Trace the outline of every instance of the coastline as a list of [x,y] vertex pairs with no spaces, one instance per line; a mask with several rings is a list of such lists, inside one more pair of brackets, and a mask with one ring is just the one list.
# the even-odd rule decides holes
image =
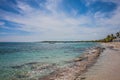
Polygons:
[[[17,48],[16,46],[12,46],[18,49],[16,50],[22,49],[28,50],[24,56],[26,56],[30,55],[29,56],[31,60],[31,61],[26,57],[26,59],[23,56],[21,55],[25,53],[20,50],[21,51],[19,56],[17,54],[18,51],[15,51],[15,53],[13,54],[4,54],[8,56],[8,59],[5,59],[3,54],[2,60],[10,63],[10,65],[6,63],[5,65],[1,62],[2,66],[4,66],[6,67],[1,67],[0,70],[1,70],[1,74],[0,76],[2,80],[10,80],[8,79],[17,80],[37,80],[41,79],[45,80],[52,80],[50,79],[57,80],[71,80],[75,79],[78,75],[83,73],[89,66],[86,64],[88,64],[88,56],[89,58],[91,54],[95,54],[91,56],[91,57],[96,55],[97,54],[94,52],[99,51],[96,53],[99,53],[100,46],[99,48],[95,47],[100,45],[96,43],[84,43],[66,44],[47,44],[48,45],[45,49],[40,47],[38,51],[38,47],[34,44],[28,44],[29,46],[33,45],[36,48],[34,48],[30,50],[34,52],[30,52],[29,54],[30,48],[29,48],[26,47],[26,43],[24,44],[19,43],[21,44],[19,45],[24,45],[23,47]],[[53,50],[52,55],[53,56],[49,57],[51,55],[49,51],[49,50],[44,53],[48,53],[48,55],[44,55],[44,58],[40,58],[43,56],[41,56],[39,52],[42,49],[43,51],[47,49],[49,47],[51,47],[50,51],[51,50]],[[13,59],[9,59],[9,57],[13,57],[17,55],[18,57],[23,57],[19,59],[18,60],[16,56],[15,59],[14,57],[15,61],[10,61]],[[6,48],[2,48],[4,49],[6,49],[2,51],[8,51],[6,52],[10,51]],[[41,61],[36,60],[32,59],[32,58],[39,59],[41,59]],[[13,49],[9,49],[14,51],[14,49],[15,48],[10,47]],[[55,49],[56,45],[58,48],[58,50]],[[37,47],[38,52],[36,54],[36,49]],[[30,56],[34,54],[38,56]],[[47,58],[48,60],[52,60],[49,62],[47,62]],[[89,61],[89,63],[91,63],[95,61]],[[46,44],[42,44],[44,45],[42,46],[46,46]],[[25,62],[21,63],[21,60]],[[54,49],[56,54],[53,54],[54,53]],[[28,60],[26,63],[25,59],[26,60],[27,59]],[[43,63],[42,60],[43,59],[45,59],[46,61],[43,60]],[[9,72],[11,73],[7,74],[5,74]],[[9,46],[8,44],[6,47]],[[52,61],[53,59],[55,61]],[[11,43],[10,46],[12,45]],[[58,60],[61,59],[63,60]],[[65,46],[65,50],[64,48]],[[15,62],[16,64],[14,64]],[[28,51],[28,54],[27,53]],[[41,52],[42,55],[44,52],[42,54]],[[39,55],[39,58],[38,57]],[[96,61],[96,58],[95,59]],[[17,60],[17,63],[16,62]],[[60,62],[57,62],[58,61]],[[90,60],[90,58],[89,59]]]
[[94,64],[99,56],[103,51],[104,49],[100,47],[96,47],[91,49],[87,52],[86,52],[81,56],[77,58],[72,61],[71,61],[67,63],[72,63],[72,65],[62,68],[58,69],[50,74],[42,77],[37,80],[76,80],[77,79],[79,75],[84,74],[82,73],[86,72],[87,69]]
[[120,42],[112,42],[108,43],[101,43],[102,46],[105,47],[105,50],[100,56],[96,63],[92,67],[88,69],[88,71],[79,76],[76,80],[120,80],[120,75],[119,77],[120,69],[120,61],[119,63],[120,59]]
[[[30,66],[31,70],[32,68],[32,73],[27,73],[19,74],[15,75],[20,79],[28,78],[31,80],[120,80],[119,74],[120,72],[120,42],[113,42],[109,43],[100,43],[101,45],[101,47],[94,47],[87,50],[81,55],[74,59],[70,61],[65,62],[65,66],[61,67],[59,67],[54,64],[42,64],[38,62],[27,63],[22,65],[14,66],[13,66],[10,68],[18,69],[20,68],[21,69],[25,67],[26,66]],[[33,77],[33,75],[41,72],[46,69],[50,70],[54,70],[49,73],[49,74],[41,76],[35,77]]]

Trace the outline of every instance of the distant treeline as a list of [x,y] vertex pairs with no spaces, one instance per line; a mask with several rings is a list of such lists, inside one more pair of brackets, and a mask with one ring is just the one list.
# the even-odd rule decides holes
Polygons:
[[92,42],[90,41],[42,41],[42,43],[52,43],[50,44],[59,43],[73,43],[86,42]]
[[117,34],[112,34],[108,35],[103,39],[99,40],[95,40],[95,42],[112,42],[114,39],[119,38],[120,38],[120,32],[115,33]]
[[48,43],[52,44],[57,43],[73,43],[86,42],[112,42],[114,39],[119,38],[120,38],[120,32],[115,33],[117,34],[113,34],[107,35],[104,39],[96,40],[84,41],[43,41],[40,43]]

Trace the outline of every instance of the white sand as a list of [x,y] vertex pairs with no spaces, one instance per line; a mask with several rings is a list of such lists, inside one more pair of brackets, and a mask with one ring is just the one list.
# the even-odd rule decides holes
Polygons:
[[117,43],[113,44],[115,43],[109,43],[105,44],[102,44],[107,47],[114,46],[114,47],[113,49],[107,48],[106,49],[101,55],[97,61],[98,62],[93,65],[95,66],[92,66],[92,67],[88,69],[88,71],[77,78],[76,80],[120,80],[120,46],[119,48],[120,44],[119,42],[119,44]]

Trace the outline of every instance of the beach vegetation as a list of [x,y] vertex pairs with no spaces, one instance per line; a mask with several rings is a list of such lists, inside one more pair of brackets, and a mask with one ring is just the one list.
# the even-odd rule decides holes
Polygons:
[[115,39],[120,38],[120,32],[115,33],[117,34],[111,34],[106,36],[104,39],[96,40],[96,42],[111,42]]

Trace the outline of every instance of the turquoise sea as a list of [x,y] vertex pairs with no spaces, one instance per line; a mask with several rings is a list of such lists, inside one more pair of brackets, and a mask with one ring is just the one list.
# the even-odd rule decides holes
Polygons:
[[66,66],[67,62],[68,61],[72,60],[77,57],[78,57],[86,50],[92,47],[98,46],[98,43],[88,42],[70,43],[59,43],[51,44],[47,43],[31,42],[1,42],[0,45],[0,80],[36,80],[38,77],[46,75],[52,72],[57,68],[55,67],[61,67]]

